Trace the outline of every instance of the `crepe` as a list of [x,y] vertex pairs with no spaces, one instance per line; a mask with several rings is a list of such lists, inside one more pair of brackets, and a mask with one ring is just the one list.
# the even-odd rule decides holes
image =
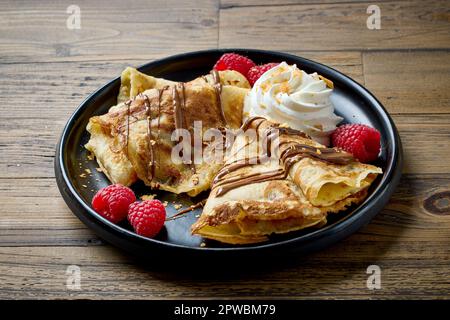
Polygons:
[[[132,98],[111,108],[106,115],[91,117],[87,129],[92,136],[85,147],[94,154],[102,170],[112,183],[118,183],[129,186],[139,179],[152,188],[164,190],[179,194],[185,192],[192,196],[210,188],[212,179],[221,166],[222,158],[210,163],[203,161],[196,163],[196,159],[190,158],[183,163],[174,163],[172,155],[172,151],[181,141],[186,150],[192,147],[190,142],[183,139],[173,139],[174,129],[186,129],[194,136],[194,121],[201,121],[202,126],[200,135],[210,128],[238,128],[242,121],[241,117],[243,100],[248,90],[249,85],[245,77],[234,71],[215,72],[186,83],[177,83],[144,75],[134,69],[128,68],[122,73],[122,83],[118,99]],[[200,154],[210,144],[207,140],[200,148]],[[208,160],[209,155],[205,154],[203,159]]]
[[[151,76],[140,72],[134,68],[128,67],[121,73],[121,84],[117,100],[118,103],[123,103],[130,99],[134,98],[139,94],[149,89],[155,88],[156,89],[161,89],[167,86],[172,86],[178,82],[176,82]],[[247,89],[251,88],[247,79],[240,72],[229,70],[218,72],[219,77],[218,82],[223,86],[232,86]],[[200,84],[205,81],[210,84],[214,85],[217,79],[214,79],[214,73],[209,74],[198,78],[190,82]]]
[[[324,147],[298,131],[283,127],[268,121],[261,117],[248,119],[243,126],[243,132],[237,136],[230,153],[225,160],[225,164],[214,179],[210,195],[206,202],[202,215],[192,227],[192,233],[208,238],[231,244],[245,244],[266,241],[271,233],[284,233],[314,226],[321,226],[326,223],[327,214],[340,211],[352,204],[359,203],[366,197],[368,188],[382,169],[369,165],[363,164],[353,159],[351,155],[341,150]],[[258,133],[252,136],[247,134],[248,129],[254,129]]]
[[132,98],[134,98],[139,94],[149,89],[159,89],[176,84],[176,82],[160,78],[153,77],[140,72],[134,68],[128,66],[121,74],[121,83],[117,100],[118,103],[122,103],[127,101]]

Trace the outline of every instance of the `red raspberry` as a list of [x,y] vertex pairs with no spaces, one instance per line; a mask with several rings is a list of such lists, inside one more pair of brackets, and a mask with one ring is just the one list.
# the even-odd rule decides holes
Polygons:
[[164,207],[162,203],[158,200],[148,200],[141,202],[135,202],[130,205],[128,213],[128,220],[133,227],[136,233],[143,236],[152,238],[157,235],[163,226],[166,218],[166,212]]
[[278,65],[280,63],[268,63],[266,64],[252,67],[248,72],[247,74],[247,78],[251,85],[252,87],[254,84],[261,76],[263,74],[267,71]]
[[228,70],[234,70],[239,72],[246,77],[248,70],[256,64],[250,59],[244,56],[234,53],[226,53],[221,56],[214,66],[214,69],[219,71]]
[[106,187],[99,190],[95,195],[92,200],[92,206],[95,211],[113,223],[117,223],[124,219],[127,215],[129,205],[137,200],[136,199],[134,192],[129,188],[119,184],[111,185]]
[[379,131],[366,125],[358,124],[348,124],[339,127],[332,133],[332,142],[335,147],[341,148],[348,152],[352,153],[355,158],[362,162],[370,162],[376,160],[380,151],[380,138],[381,136]]

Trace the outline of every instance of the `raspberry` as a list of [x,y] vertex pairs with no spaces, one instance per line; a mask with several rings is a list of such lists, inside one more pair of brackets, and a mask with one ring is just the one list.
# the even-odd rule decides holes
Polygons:
[[348,152],[352,153],[355,158],[362,162],[370,162],[376,160],[380,151],[380,138],[381,136],[379,131],[366,125],[358,124],[348,124],[339,127],[332,133],[332,142],[335,147],[341,148]]
[[133,227],[136,233],[143,236],[152,238],[157,235],[163,226],[166,218],[166,212],[164,207],[162,203],[158,200],[148,200],[141,202],[135,202],[130,205],[128,213],[128,220]]
[[246,77],[248,70],[256,64],[250,59],[244,56],[234,53],[226,53],[221,56],[214,66],[214,69],[219,71],[228,70],[234,70],[239,72]]
[[134,192],[129,188],[119,184],[111,185],[106,187],[99,190],[95,195],[92,200],[92,206],[95,211],[113,223],[117,223],[124,219],[127,215],[129,205],[137,200],[136,199]]
[[261,76],[263,74],[267,71],[278,65],[280,63],[268,63],[266,64],[252,67],[248,72],[247,74],[247,78],[251,85],[252,87],[254,84]]

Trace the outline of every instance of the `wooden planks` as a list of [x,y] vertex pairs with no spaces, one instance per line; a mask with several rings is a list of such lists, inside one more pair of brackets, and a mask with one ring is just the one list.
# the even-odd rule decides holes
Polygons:
[[242,7],[234,7],[220,11],[220,24],[219,47],[240,47],[243,43],[247,47],[266,49],[271,48],[277,50],[330,50],[346,50],[391,49],[450,48],[450,22],[448,18],[450,13],[450,2],[443,0],[427,1],[426,5],[421,1],[416,1],[380,3],[381,15],[381,30],[368,30],[366,23],[368,16],[366,12],[368,4],[362,3],[297,5]]
[[408,113],[450,113],[450,91],[448,90],[450,81],[450,51],[433,51],[431,52],[370,52],[364,53],[363,57],[365,72],[365,79],[366,85],[385,105],[391,114]]
[[84,0],[75,2],[81,9],[81,30],[71,30],[66,27],[66,21],[69,16],[65,9],[74,2],[66,1],[40,1],[38,8],[32,1],[16,2],[1,2],[0,7],[0,24],[1,36],[0,49],[2,62],[19,61],[23,62],[52,60],[77,56],[86,60],[113,57],[124,57],[128,59],[133,55],[144,55],[149,58],[181,52],[217,47],[217,1],[202,0],[176,1],[154,0],[150,2],[142,0],[120,1],[101,3]]
[[0,202],[2,205],[2,218],[0,221],[0,240],[1,246],[46,245],[52,245],[56,246],[63,245],[67,246],[72,245],[77,246],[99,244],[99,239],[82,224],[71,212],[60,195],[54,178],[40,179],[31,178],[27,179],[0,179]]
[[[235,7],[263,6],[278,6],[293,5],[318,4],[333,3],[366,2],[372,2],[372,0],[312,0],[220,0],[220,7],[224,9],[226,8]],[[391,0],[380,0],[382,1],[377,1],[377,3],[389,1]],[[402,1],[408,1],[404,0]]]
[[403,146],[404,156],[404,165],[403,172],[408,173],[421,174],[425,173],[429,174],[450,173],[450,117],[446,114],[443,115],[397,115],[393,116],[394,121],[399,131]]

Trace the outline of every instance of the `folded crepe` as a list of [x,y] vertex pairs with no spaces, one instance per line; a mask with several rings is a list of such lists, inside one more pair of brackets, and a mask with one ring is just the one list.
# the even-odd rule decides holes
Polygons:
[[[327,214],[340,211],[352,204],[360,203],[367,196],[367,189],[381,171],[380,168],[358,162],[349,154],[336,148],[327,148],[315,142],[301,132],[272,123],[261,117],[247,119],[243,125],[241,134],[237,135],[230,152],[226,157],[224,165],[213,180],[212,189],[201,216],[192,227],[192,233],[208,238],[231,244],[245,244],[265,241],[271,233],[284,233],[314,226],[321,226],[326,223]],[[247,134],[250,128],[257,134],[251,135]]]
[[[221,166],[221,158],[212,164],[205,160],[198,163],[192,158],[180,163],[172,161],[172,150],[180,141],[186,148],[192,147],[191,143],[182,138],[173,140],[172,133],[177,129],[186,129],[194,137],[194,121],[202,121],[201,135],[210,128],[237,128],[241,125],[243,100],[249,88],[248,80],[237,72],[231,71],[213,72],[187,83],[178,83],[145,75],[132,68],[127,68],[122,75],[122,81],[118,101],[124,101],[113,107],[104,115],[92,117],[86,127],[92,136],[85,147],[94,154],[101,169],[112,183],[130,185],[139,179],[151,187],[177,193],[187,192],[191,197],[210,187],[212,179]],[[200,147],[202,151],[208,147],[208,141]],[[203,158],[208,160],[208,153]]]
[[[147,90],[152,88],[159,89],[176,84],[177,82],[172,81],[147,75],[131,67],[127,67],[121,74],[121,84],[117,100],[118,103],[123,103],[133,98]],[[223,86],[232,86],[247,89],[251,88],[249,83],[245,76],[236,71],[230,70],[220,71],[217,73],[212,72],[207,75],[195,79],[190,83],[196,83],[207,82],[213,85],[218,82]],[[218,73],[219,80],[214,78]]]

